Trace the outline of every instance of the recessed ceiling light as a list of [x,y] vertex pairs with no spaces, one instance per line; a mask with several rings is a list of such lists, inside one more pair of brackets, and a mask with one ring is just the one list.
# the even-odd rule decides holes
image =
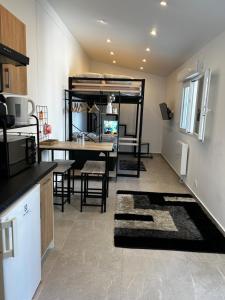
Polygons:
[[150,52],[150,48],[146,48],[146,51],[149,52]]
[[157,33],[156,28],[153,28],[150,33],[152,36],[157,36]]
[[110,55],[112,55],[113,57],[114,53],[113,51],[112,51],[110,51]]
[[167,1],[161,1],[160,4],[161,6],[166,7],[167,5]]
[[107,41],[107,43],[111,43],[111,39],[108,38]]
[[140,67],[140,70],[143,70],[144,68],[145,67]]
[[103,19],[98,19],[97,22],[103,25],[109,24]]
[[116,60],[113,60],[113,64],[116,64]]
[[146,60],[147,59],[142,59],[142,63],[143,61],[145,64]]

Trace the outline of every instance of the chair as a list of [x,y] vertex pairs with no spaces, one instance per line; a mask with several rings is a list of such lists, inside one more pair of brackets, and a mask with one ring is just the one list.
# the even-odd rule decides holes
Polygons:
[[[70,203],[70,198],[71,192],[74,193],[74,178],[73,181],[73,185],[71,190],[71,169],[73,172],[73,177],[74,175],[74,170],[73,165],[76,161],[62,160],[55,160],[56,163],[57,161],[58,166],[54,169],[53,174],[53,181],[54,185],[53,190],[54,196],[55,196],[61,197],[61,203],[54,202],[54,205],[60,205],[61,207],[61,211],[64,212],[64,206],[66,202]],[[65,180],[67,180],[67,186],[65,186]]]
[[[82,213],[84,205],[85,206],[96,206],[101,207],[101,213],[106,212],[106,208],[107,186],[106,165],[105,161],[87,161],[84,165],[83,169],[81,171],[81,201],[80,210]],[[102,184],[101,188],[92,188],[89,186],[89,182],[91,178],[95,177],[93,178],[100,177]],[[102,199],[100,204],[87,203],[87,198],[98,198]]]
[[[72,174],[72,184],[71,191],[73,195],[75,192],[75,184],[74,180],[75,176],[75,165],[76,161],[74,160],[67,160],[59,159],[55,159],[54,162],[55,162],[59,165],[64,165],[68,164],[71,168],[70,167]],[[71,180],[71,175],[70,178]]]

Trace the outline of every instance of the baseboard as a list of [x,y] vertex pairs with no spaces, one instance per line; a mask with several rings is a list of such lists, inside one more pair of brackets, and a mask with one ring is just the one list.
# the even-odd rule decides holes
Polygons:
[[[183,182],[183,183],[185,186],[190,192],[197,200],[206,214],[215,225],[225,237],[225,229],[220,223],[212,214],[207,207],[203,202],[196,194],[188,184],[184,181]],[[176,174],[178,177],[178,178],[180,177],[177,172],[173,166],[165,156],[161,153],[162,158],[164,159]]]
[[161,156],[167,163],[176,174],[178,177],[179,178],[181,179],[181,177],[178,173],[176,169],[174,167],[166,157],[167,156],[164,156],[161,152],[160,154]]
[[225,230],[224,228],[220,223],[212,214],[207,207],[202,201],[189,186],[185,183],[184,184],[188,190],[192,193],[199,203],[205,212],[206,214],[215,225],[225,237]]

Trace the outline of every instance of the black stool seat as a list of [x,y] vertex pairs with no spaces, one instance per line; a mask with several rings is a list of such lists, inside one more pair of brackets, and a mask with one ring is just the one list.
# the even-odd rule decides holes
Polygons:
[[[80,210],[82,213],[83,207],[84,206],[97,206],[101,207],[101,213],[106,212],[106,199],[107,189],[106,191],[107,186],[106,165],[105,161],[87,161],[81,171],[81,203]],[[89,185],[89,181],[92,177],[96,177],[96,176],[100,177],[102,182],[102,187],[100,188],[90,188]],[[98,198],[102,199],[100,204],[95,204],[87,203],[87,198]]]
[[[75,184],[74,180],[75,174],[75,165],[76,161],[74,160],[69,160],[57,159],[53,161],[56,162],[57,162],[58,165],[67,165],[71,166],[72,176],[72,186],[71,191],[74,195],[75,191]],[[71,180],[71,175],[70,178]]]

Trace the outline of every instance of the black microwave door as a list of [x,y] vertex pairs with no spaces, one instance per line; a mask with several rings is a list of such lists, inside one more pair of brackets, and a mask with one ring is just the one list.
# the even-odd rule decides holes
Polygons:
[[22,139],[20,140],[19,140],[11,142],[8,143],[8,152],[9,164],[12,165],[16,164],[25,160],[26,160],[26,154],[27,150],[26,139]]

